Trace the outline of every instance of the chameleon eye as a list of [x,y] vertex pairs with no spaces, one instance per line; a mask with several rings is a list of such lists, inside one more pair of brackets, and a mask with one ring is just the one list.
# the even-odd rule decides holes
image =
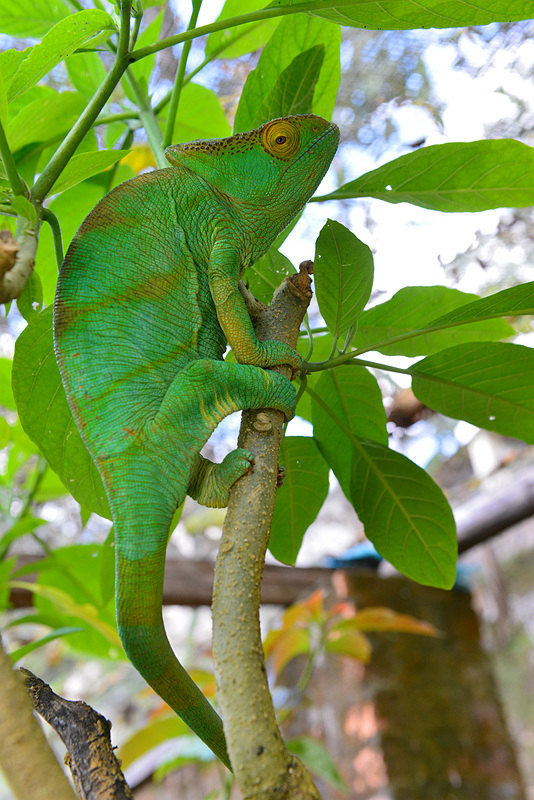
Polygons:
[[300,144],[300,135],[298,127],[288,120],[275,120],[265,125],[261,132],[261,136],[263,147],[270,155],[284,160],[288,160],[298,151]]

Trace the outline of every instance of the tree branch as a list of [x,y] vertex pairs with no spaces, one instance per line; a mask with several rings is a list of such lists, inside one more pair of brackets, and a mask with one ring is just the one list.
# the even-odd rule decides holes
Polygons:
[[[132,792],[126,783],[111,743],[110,734],[111,725],[108,720],[84,702],[67,700],[55,694],[49,686],[26,669],[21,669],[34,709],[53,727],[67,748],[66,762],[70,768],[76,788],[82,800],[133,800]],[[38,797],[29,794],[24,797]]]
[[[318,800],[319,795],[303,766],[286,748],[278,728],[266,677],[259,624],[260,588],[265,554],[269,539],[278,473],[279,448],[285,419],[281,411],[267,410],[244,411],[238,445],[253,451],[255,455],[254,472],[240,479],[232,489],[215,569],[213,605],[213,640],[218,692],[231,762],[245,800],[284,800]],[[305,262],[299,274],[285,280],[274,296],[269,308],[245,296],[258,339],[278,339],[295,347],[301,322],[311,298],[309,271],[311,262]],[[278,367],[279,371],[289,376],[289,367]]]

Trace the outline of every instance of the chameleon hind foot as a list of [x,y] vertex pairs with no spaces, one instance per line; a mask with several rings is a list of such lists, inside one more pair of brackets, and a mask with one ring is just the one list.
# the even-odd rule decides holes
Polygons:
[[188,489],[188,494],[200,503],[209,507],[226,507],[228,503],[228,494],[230,489],[238,479],[253,470],[254,458],[252,452],[241,447],[229,452],[220,464],[214,463],[199,455],[199,463],[193,473]]

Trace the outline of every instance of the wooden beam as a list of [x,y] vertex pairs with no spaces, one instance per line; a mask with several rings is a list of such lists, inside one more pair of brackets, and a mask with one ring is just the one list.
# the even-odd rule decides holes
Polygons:
[[[213,561],[170,558],[166,561],[163,605],[179,605],[194,606],[211,605],[211,600],[213,581]],[[320,586],[329,584],[334,570],[319,567],[307,568],[295,568],[266,564],[261,592],[261,602],[265,604],[280,605],[288,605]],[[26,590],[13,589],[10,598],[12,605],[19,607],[32,606],[32,593]],[[16,567],[21,567],[38,561],[38,557],[28,556],[20,556]]]

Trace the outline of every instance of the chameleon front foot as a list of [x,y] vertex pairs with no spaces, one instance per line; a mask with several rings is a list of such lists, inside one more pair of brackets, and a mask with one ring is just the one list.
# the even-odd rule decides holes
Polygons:
[[238,479],[253,470],[254,458],[252,452],[243,448],[237,448],[229,453],[220,464],[216,464],[200,456],[198,466],[192,477],[188,490],[188,494],[200,503],[209,507],[226,507],[228,503],[228,494],[230,489]]

